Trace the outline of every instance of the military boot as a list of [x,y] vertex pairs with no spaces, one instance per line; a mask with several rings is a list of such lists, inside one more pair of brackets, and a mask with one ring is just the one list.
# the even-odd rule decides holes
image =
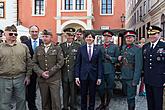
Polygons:
[[101,101],[101,104],[95,109],[98,110],[105,110],[105,104],[104,106],[105,102],[105,96],[104,95],[100,97]]
[[105,106],[108,107],[111,99],[112,95],[111,93],[107,93],[107,97]]
[[135,106],[133,105],[128,105],[128,110],[135,110]]

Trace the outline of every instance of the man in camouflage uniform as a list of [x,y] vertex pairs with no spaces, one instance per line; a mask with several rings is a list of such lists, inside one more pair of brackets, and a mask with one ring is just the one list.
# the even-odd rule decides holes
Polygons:
[[61,69],[64,63],[64,59],[61,47],[55,45],[51,42],[52,36],[52,32],[47,30],[43,30],[42,33],[43,45],[38,46],[35,51],[33,58],[34,65],[33,69],[36,74],[37,72],[38,77],[38,81],[41,95],[42,103],[42,109],[45,110],[61,110],[60,90],[61,73]]
[[62,49],[64,56],[64,66],[62,68],[62,79],[63,95],[63,109],[61,110],[69,110],[68,107],[69,106],[70,106],[70,110],[76,110],[75,99],[76,94],[75,91],[74,73],[74,69],[76,57],[78,49],[80,45],[79,43],[75,42],[74,43],[74,39],[75,29],[73,28],[68,28],[64,29],[65,34],[66,32],[66,37],[67,41],[61,44],[60,45]]
[[[101,104],[95,109],[98,110],[102,110],[107,109],[105,108],[109,105],[110,101],[111,97],[112,99],[114,85],[115,73],[115,64],[117,61],[119,54],[119,50],[117,46],[118,45],[116,45],[111,42],[113,34],[111,31],[107,30],[106,29],[103,33],[104,39],[104,43],[101,47],[102,53],[104,58],[103,59],[104,71],[104,75],[103,80],[98,90],[101,101]],[[105,104],[105,100],[106,98],[106,102]]]
[[118,57],[118,59],[121,63],[122,64],[121,68],[123,84],[123,89],[126,90],[127,97],[128,109],[129,110],[135,110],[135,99],[137,88],[137,86],[139,82],[141,74],[142,66],[142,49],[138,46],[134,44],[134,42],[136,35],[134,31],[130,30],[129,30],[125,32],[124,36],[126,40],[126,45],[123,45],[122,48],[121,52],[121,56]]
[[81,28],[79,30],[78,28],[75,34],[75,39],[76,37],[75,41],[80,44],[80,45],[85,43],[84,39],[83,38],[83,32]]

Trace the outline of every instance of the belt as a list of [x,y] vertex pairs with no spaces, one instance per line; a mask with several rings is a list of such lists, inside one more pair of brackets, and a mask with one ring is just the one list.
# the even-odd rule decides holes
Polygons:
[[12,80],[13,79],[15,79],[25,76],[24,72],[23,74],[20,74],[16,76],[0,76],[0,78]]

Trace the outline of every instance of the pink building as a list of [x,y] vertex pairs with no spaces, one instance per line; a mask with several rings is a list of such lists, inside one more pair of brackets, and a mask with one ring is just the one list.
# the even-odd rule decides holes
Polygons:
[[35,24],[39,26],[41,30],[46,29],[51,29],[53,33],[54,37],[54,41],[58,41],[61,42],[62,38],[58,34],[62,33],[63,29],[69,27],[73,27],[77,29],[79,28],[86,29],[119,29],[124,27],[124,22],[121,21],[121,17],[123,13],[125,16],[125,0],[18,0],[18,5],[19,15],[18,17],[23,26],[28,27],[33,24]]

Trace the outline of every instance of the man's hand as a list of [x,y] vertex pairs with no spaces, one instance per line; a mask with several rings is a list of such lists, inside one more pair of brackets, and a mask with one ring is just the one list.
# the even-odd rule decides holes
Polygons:
[[24,80],[24,85],[26,86],[30,84],[30,77],[28,76],[26,76]]
[[101,79],[98,79],[96,83],[98,85],[102,84],[101,83]]
[[122,56],[119,56],[118,59],[120,62],[122,60]]
[[107,60],[111,60],[111,56],[107,54],[104,54],[104,56]]
[[76,80],[75,81],[77,86],[80,86],[80,82],[79,78],[75,78]]
[[49,71],[44,71],[46,72],[43,72],[41,76],[46,79],[50,78],[49,77],[49,73],[48,75]]

